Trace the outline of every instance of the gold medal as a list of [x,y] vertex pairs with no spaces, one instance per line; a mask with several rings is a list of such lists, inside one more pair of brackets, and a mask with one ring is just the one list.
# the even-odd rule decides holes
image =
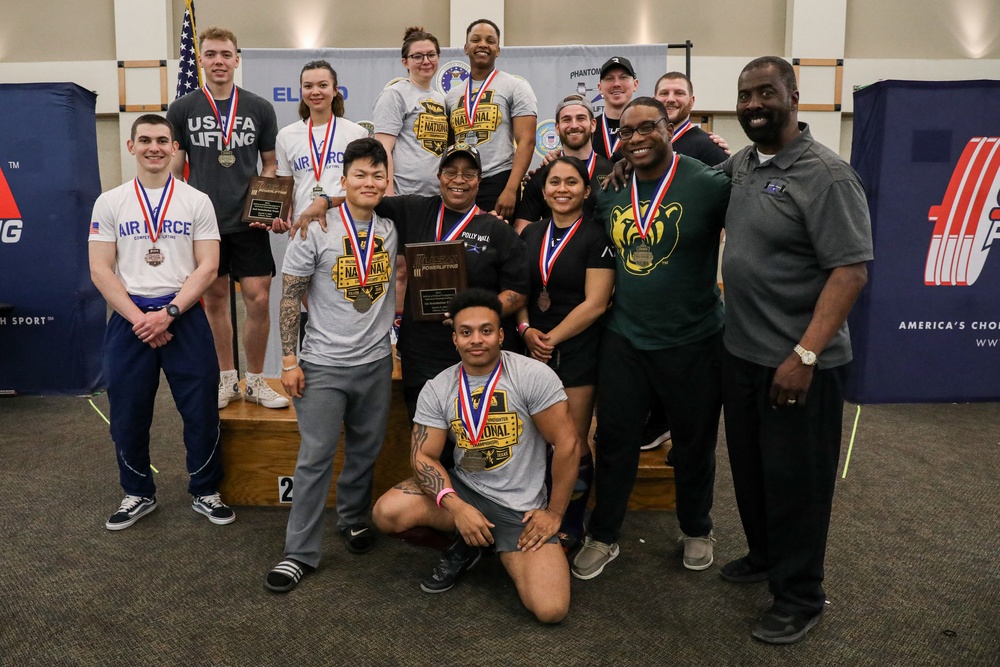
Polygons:
[[360,291],[353,301],[353,306],[358,313],[365,313],[369,311],[373,304],[371,297],[365,291]]
[[226,148],[219,154],[218,161],[220,165],[226,168],[232,167],[236,163],[236,159],[231,149]]
[[537,301],[537,305],[540,311],[544,312],[548,311],[551,306],[551,298],[545,287],[542,291],[539,295]]
[[649,245],[645,243],[640,243],[634,253],[633,256],[635,263],[641,268],[647,268],[653,264],[653,253]]
[[156,247],[152,247],[147,252],[144,258],[147,264],[153,267],[156,267],[160,265],[164,262],[164,257],[162,251]]

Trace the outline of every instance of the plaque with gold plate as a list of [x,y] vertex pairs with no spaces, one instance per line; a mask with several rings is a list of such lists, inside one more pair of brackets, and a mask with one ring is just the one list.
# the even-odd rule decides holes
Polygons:
[[465,245],[463,241],[451,241],[405,244],[408,279],[407,289],[410,295],[410,304],[414,321],[441,321],[445,319],[448,304],[452,297],[467,288]]
[[290,213],[294,190],[294,177],[273,177],[253,176],[250,181],[248,194],[245,202],[242,219],[248,223],[256,222],[270,226],[275,218],[286,220]]

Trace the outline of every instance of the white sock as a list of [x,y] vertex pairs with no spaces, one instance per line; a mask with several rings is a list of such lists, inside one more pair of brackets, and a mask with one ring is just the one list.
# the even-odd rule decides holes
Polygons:
[[238,383],[238,374],[236,370],[230,370],[226,371],[220,371],[220,379],[226,384],[234,384]]

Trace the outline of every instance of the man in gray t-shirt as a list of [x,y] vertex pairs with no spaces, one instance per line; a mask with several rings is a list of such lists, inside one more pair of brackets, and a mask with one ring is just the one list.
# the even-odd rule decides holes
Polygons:
[[[568,563],[556,538],[577,474],[579,437],[569,412],[565,393],[556,374],[542,363],[500,349],[504,334],[500,324],[501,305],[494,292],[471,288],[455,297],[448,308],[453,317],[453,339],[463,362],[441,372],[421,391],[414,420],[411,457],[415,475],[380,497],[372,514],[379,529],[394,534],[420,525],[461,534],[421,589],[436,594],[452,587],[461,573],[479,561],[480,548],[494,544],[502,563],[515,582],[524,605],[543,623],[561,622],[568,612],[570,592]],[[448,437],[456,441],[455,467],[451,474],[440,464],[440,456]],[[552,443],[552,494],[546,504],[545,465],[547,443]]]

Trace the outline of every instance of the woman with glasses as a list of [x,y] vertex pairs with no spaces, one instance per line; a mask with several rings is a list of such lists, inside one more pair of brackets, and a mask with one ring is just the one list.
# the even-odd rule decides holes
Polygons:
[[590,194],[590,178],[585,164],[576,157],[561,156],[549,165],[542,188],[543,197],[552,217],[529,224],[521,233],[529,259],[531,287],[526,306],[519,310],[517,328],[531,356],[553,368],[563,383],[568,399],[570,411],[581,436],[580,473],[569,507],[564,515],[560,538],[568,549],[583,537],[583,519],[593,474],[593,459],[587,442],[594,408],[598,348],[601,328],[598,321],[608,307],[614,283],[614,255],[600,226],[584,215],[584,204]]
[[389,186],[386,196],[416,194],[432,196],[438,193],[437,166],[447,145],[448,129],[444,95],[431,87],[439,62],[440,48],[437,38],[420,27],[409,27],[405,32],[401,53],[403,66],[408,71],[408,78],[396,80],[385,88],[375,102],[373,119],[375,138],[383,144],[389,157]]

